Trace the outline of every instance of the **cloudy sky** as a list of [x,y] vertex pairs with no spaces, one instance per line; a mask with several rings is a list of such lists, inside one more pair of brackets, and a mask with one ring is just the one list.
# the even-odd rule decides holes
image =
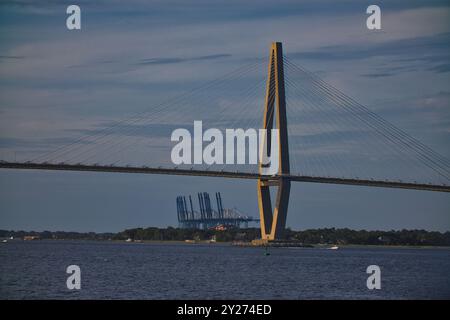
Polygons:
[[[154,105],[266,56],[271,41],[282,41],[286,54],[292,62],[304,66],[446,157],[450,159],[450,63],[450,6],[448,1],[378,1],[382,11],[382,30],[374,31],[366,29],[366,9],[372,2],[356,0],[276,1],[237,0],[217,1],[128,1],[126,8],[121,1],[52,1],[0,0],[0,159],[26,161],[76,140],[81,135],[93,132],[113,122],[143,111]],[[131,227],[176,225],[176,195],[221,191],[225,206],[238,208],[249,215],[258,216],[255,182],[207,178],[48,172],[22,172],[0,170],[0,229],[106,231],[116,231]],[[358,229],[392,229],[415,228],[445,231],[450,229],[450,197],[445,194],[416,191],[390,190],[360,187],[301,184],[293,185],[287,225],[293,228],[346,227]],[[66,8],[70,3],[81,6],[82,30],[70,31],[66,28]],[[193,115],[172,104],[172,115],[177,114],[177,124],[190,122]],[[157,143],[159,136],[141,131],[141,142],[146,137]],[[264,73],[265,66],[251,78],[241,80],[250,84]],[[217,91],[222,103],[235,104],[225,101],[226,92]],[[167,139],[167,127],[157,133]]]

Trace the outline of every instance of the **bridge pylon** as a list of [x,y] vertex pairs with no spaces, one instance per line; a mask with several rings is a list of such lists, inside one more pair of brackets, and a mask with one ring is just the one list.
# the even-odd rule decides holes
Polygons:
[[[278,42],[274,42],[271,46],[268,67],[268,75],[266,88],[263,125],[263,129],[267,129],[267,143],[260,144],[268,149],[263,151],[270,156],[271,144],[271,129],[274,129],[274,123],[279,131],[278,143],[279,147],[278,153],[279,163],[278,173],[276,177],[269,176],[258,179],[257,187],[258,193],[258,201],[260,216],[261,237],[263,241],[272,241],[280,238],[285,229],[290,191],[290,179],[283,176],[289,176],[290,172],[288,140],[284,76],[282,43]],[[277,192],[274,210],[272,212],[272,205],[270,191],[270,187],[278,188]],[[260,162],[259,169],[261,174],[264,165]]]

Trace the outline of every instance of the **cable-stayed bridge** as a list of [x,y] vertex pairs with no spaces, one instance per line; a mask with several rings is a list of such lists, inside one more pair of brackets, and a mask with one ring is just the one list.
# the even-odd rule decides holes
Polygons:
[[[299,65],[283,54],[281,44],[275,42],[271,47],[269,59],[257,59],[223,76],[194,89],[147,108],[131,117],[100,126],[81,129],[79,136],[72,136],[68,144],[49,150],[45,147],[32,151],[20,150],[21,161],[0,161],[0,168],[19,169],[109,172],[128,173],[203,176],[257,180],[262,239],[275,240],[285,227],[291,182],[309,182],[450,192],[450,160],[430,148],[317,76]],[[225,131],[230,128],[250,128],[279,129],[279,156],[280,164],[278,173],[269,176],[261,174],[261,164],[227,164],[223,162],[174,165],[171,161],[171,150],[175,143],[171,139],[171,133],[178,128],[191,128],[196,120],[202,120],[204,129],[213,128]],[[278,187],[278,192],[273,209],[270,195],[270,187]]]

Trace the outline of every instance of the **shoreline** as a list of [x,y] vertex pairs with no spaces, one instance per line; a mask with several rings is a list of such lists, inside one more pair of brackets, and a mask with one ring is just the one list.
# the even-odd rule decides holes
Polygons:
[[[231,241],[217,242],[205,240],[206,241],[198,241],[194,242],[178,240],[147,240],[131,241],[119,240],[97,239],[36,239],[32,240],[14,239],[12,240],[8,239],[7,242],[0,243],[1,244],[5,245],[9,243],[30,242],[93,242],[117,244],[127,244],[131,245],[148,244],[167,244],[188,245],[192,246],[199,245],[208,245],[231,246],[241,248],[264,248],[264,246],[257,246],[253,245],[249,242],[244,245],[236,245]],[[427,245],[429,246],[406,245],[386,245],[352,244],[344,244],[340,245],[336,245],[341,249],[376,248],[385,249],[383,248],[392,249],[437,249],[450,250],[450,246],[435,246]],[[336,244],[303,244],[300,246],[270,246],[270,248],[282,248],[287,249],[291,248],[302,249],[327,249]]]

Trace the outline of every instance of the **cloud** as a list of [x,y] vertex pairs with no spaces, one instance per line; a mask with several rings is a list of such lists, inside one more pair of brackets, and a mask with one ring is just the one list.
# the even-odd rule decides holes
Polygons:
[[199,61],[204,61],[213,60],[230,57],[233,55],[224,53],[222,54],[215,54],[199,56],[189,57],[168,57],[146,58],[140,59],[136,62],[132,62],[128,60],[111,60],[99,59],[88,63],[82,64],[71,65],[66,68],[97,68],[100,66],[106,66],[109,70],[116,69],[114,70],[128,71],[136,69],[133,66],[162,65],[175,64],[186,62]]
[[149,123],[148,120],[138,123],[127,123],[119,124],[116,122],[110,122],[106,123],[102,126],[98,126],[97,128],[87,129],[81,129],[69,130],[72,131],[87,137],[94,138],[107,135],[107,136],[148,137],[161,137],[169,139],[173,130],[186,127],[186,123],[172,123],[168,124],[160,123]]
[[6,55],[0,55],[0,60],[5,59],[11,59],[15,60],[19,59],[23,59],[26,57],[22,56],[18,56]]
[[195,57],[185,58],[153,58],[143,59],[137,64],[142,65],[150,65],[169,64],[186,62],[191,61],[198,61],[213,60],[223,58],[230,57],[233,55],[229,54],[215,54],[211,55],[208,55]]
[[325,46],[313,51],[298,52],[290,53],[289,56],[293,58],[303,59],[324,60],[332,60],[336,61],[343,60],[353,60],[366,59],[383,56],[398,57],[402,57],[404,61],[412,61],[419,60],[424,61],[449,60],[449,55],[442,55],[442,51],[447,52],[450,48],[450,33],[444,33],[436,35],[403,39],[399,40],[394,40],[363,46],[346,44],[334,46]]
[[374,78],[389,77],[394,75],[394,73],[385,72],[382,72],[378,73],[374,73],[362,74],[361,76],[370,78]]
[[432,67],[429,68],[430,71],[434,71],[438,73],[443,73],[450,72],[450,64],[446,63],[448,64],[442,64]]
[[[37,149],[42,149],[42,148],[46,149],[57,146],[62,145],[66,145],[78,141],[74,138],[62,137],[51,138],[37,139],[29,139],[1,137],[0,140],[0,148],[5,149],[23,149],[21,148],[30,149],[28,148]],[[89,141],[82,141],[79,143],[85,144],[89,144]]]

